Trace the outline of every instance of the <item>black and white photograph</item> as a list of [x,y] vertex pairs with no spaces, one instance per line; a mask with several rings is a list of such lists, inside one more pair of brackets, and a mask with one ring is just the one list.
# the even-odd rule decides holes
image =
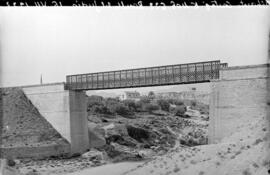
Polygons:
[[0,175],[266,175],[270,174],[270,69],[270,5],[257,6],[180,6],[134,7],[130,6],[46,7],[0,7]]

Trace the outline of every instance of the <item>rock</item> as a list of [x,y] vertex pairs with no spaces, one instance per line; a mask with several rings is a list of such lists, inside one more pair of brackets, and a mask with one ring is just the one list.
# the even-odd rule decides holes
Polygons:
[[[69,157],[72,158],[80,157],[82,155],[79,153],[74,153]],[[56,160],[57,159],[60,157],[56,156]]]
[[191,118],[192,116],[187,113],[184,114],[179,117],[186,118]]
[[113,161],[116,162],[131,160],[141,160],[143,158],[138,152],[136,149],[132,149],[132,148],[115,143],[111,143],[110,148],[110,150],[108,154],[112,159],[113,157]]
[[39,175],[41,174],[36,171],[38,170],[33,169],[33,170],[28,172],[28,173],[25,174],[27,175]]
[[116,126],[112,123],[110,124],[103,127],[103,128],[106,132],[108,129],[112,129]]
[[91,122],[89,122],[88,125],[88,132],[89,140],[89,144],[91,148],[97,148],[101,147],[106,144],[105,136],[105,132],[104,129],[103,129],[96,124]]
[[130,137],[129,136],[127,129],[125,124],[115,124],[114,123],[113,128],[111,124],[105,127],[108,130],[104,130],[106,131],[106,133],[105,135],[107,144],[111,144],[109,143],[114,142],[122,145],[129,146],[133,147],[136,146],[136,141]]
[[145,139],[149,139],[150,135],[150,132],[140,127],[136,127],[132,125],[127,125],[127,127],[128,135],[133,138],[140,142],[144,141],[142,140]]
[[21,161],[18,159],[16,159],[14,160],[16,164],[19,164]]
[[97,150],[92,150],[88,152],[87,152],[82,155],[82,158],[86,158],[86,159],[99,161],[104,160],[104,156],[103,153]]
[[164,116],[168,115],[168,113],[162,110],[155,110],[151,112],[153,113],[151,114],[159,116]]
[[104,122],[110,122],[106,119],[102,118],[101,121]]
[[8,165],[9,164],[7,159],[1,159],[0,162],[0,174],[3,175],[21,175],[20,171],[19,170]]
[[15,161],[12,159],[7,159],[7,165],[12,167],[16,165]]
[[209,115],[202,115],[200,116],[202,120],[210,121],[209,120]]
[[138,154],[143,158],[152,158],[150,157],[154,156],[154,154],[155,154],[153,150],[149,149],[146,149],[138,151]]

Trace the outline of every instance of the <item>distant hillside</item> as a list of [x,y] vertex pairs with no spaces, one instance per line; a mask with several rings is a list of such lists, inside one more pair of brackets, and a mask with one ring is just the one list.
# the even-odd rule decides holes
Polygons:
[[94,95],[102,96],[106,98],[107,97],[116,97],[124,93],[124,91],[136,91],[143,95],[147,95],[149,91],[152,91],[157,94],[158,93],[173,92],[177,92],[190,91],[191,88],[196,88],[196,91],[201,92],[204,94],[206,94],[210,92],[210,87],[209,83],[201,83],[199,84],[189,84],[175,85],[150,87],[136,88],[119,89],[107,90],[103,90],[87,91],[87,95],[89,96]]
[[196,88],[196,90],[201,92],[208,93],[210,92],[210,83],[202,83],[198,84],[190,84],[176,85],[168,86],[164,86],[164,88],[161,88],[155,92],[161,92],[159,93],[166,92],[175,92],[188,91],[192,88]]
[[205,104],[209,104],[209,92],[199,91],[183,91],[181,92],[164,92],[158,93],[156,94],[158,98],[168,99],[172,99],[187,100],[195,100]]
[[120,96],[118,94],[114,93],[109,90],[106,91],[108,92],[102,91],[87,91],[87,94],[88,96],[95,95],[101,96],[106,98],[111,97],[115,97]]

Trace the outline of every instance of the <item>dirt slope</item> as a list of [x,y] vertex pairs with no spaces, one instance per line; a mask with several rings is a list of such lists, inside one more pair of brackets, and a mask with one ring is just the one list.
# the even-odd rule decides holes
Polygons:
[[31,102],[26,96],[20,88],[4,88],[0,90],[1,95],[0,104],[0,113],[2,117],[0,121],[1,131],[2,135],[1,136],[2,140],[1,147],[7,147],[30,146],[35,146],[53,143],[57,141],[57,142],[62,143],[67,143],[61,136],[41,115],[35,107]]

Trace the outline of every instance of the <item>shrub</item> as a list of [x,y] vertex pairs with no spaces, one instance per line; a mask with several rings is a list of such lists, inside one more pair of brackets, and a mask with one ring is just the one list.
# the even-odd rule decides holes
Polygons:
[[155,97],[155,93],[152,91],[151,90],[148,94],[148,98],[151,100],[153,100]]
[[128,107],[122,104],[118,104],[116,107],[115,112],[120,115],[125,116],[127,116],[133,114],[129,109]]
[[173,99],[167,99],[168,103],[171,104],[175,104],[175,101],[177,100]]
[[175,110],[175,115],[178,116],[183,116],[187,109],[186,110],[186,106],[182,105],[181,106],[177,106]]
[[119,99],[115,98],[108,98],[105,100],[105,104],[106,106],[113,105],[120,103]]
[[150,103],[145,105],[145,110],[149,112],[151,112],[155,110],[158,110],[160,107],[156,104],[152,104]]
[[180,106],[184,105],[184,102],[181,100],[175,100],[174,103],[175,105],[179,105]]
[[104,100],[102,96],[93,95],[88,97],[88,99],[87,103],[88,101],[87,106],[90,107],[91,107],[95,105],[102,105],[103,100]]
[[150,98],[146,97],[148,96],[144,96],[142,97],[141,98],[141,99],[135,103],[136,109],[137,112],[148,111],[146,108],[148,107],[146,106],[149,106],[151,101]]
[[177,106],[170,105],[169,110],[169,112],[174,113],[175,113],[176,107]]
[[94,112],[97,113],[104,114],[113,115],[116,113],[114,111],[106,106],[102,106],[104,105],[100,106],[94,106],[93,109]]
[[135,101],[135,109],[138,113],[139,112],[143,111],[143,103],[141,101],[137,101],[136,103]]
[[171,110],[170,109],[170,103],[166,100],[161,99],[157,101],[158,105],[160,106],[162,110],[167,111]]
[[144,96],[142,97],[141,97],[140,101],[143,103],[150,103],[151,102],[150,98],[146,97],[148,96]]
[[196,101],[191,101],[191,106],[194,107],[197,105]]
[[133,100],[124,100],[123,102],[125,105],[126,106],[130,109],[128,110],[137,111],[137,107],[135,101]]
[[196,106],[192,106],[192,108],[196,109],[194,110],[199,110],[201,114],[209,114],[209,105],[198,102],[195,102],[195,104],[194,103],[192,104]]
[[16,165],[16,163],[13,159],[9,158],[7,160],[7,164],[8,166],[12,166],[12,167]]

